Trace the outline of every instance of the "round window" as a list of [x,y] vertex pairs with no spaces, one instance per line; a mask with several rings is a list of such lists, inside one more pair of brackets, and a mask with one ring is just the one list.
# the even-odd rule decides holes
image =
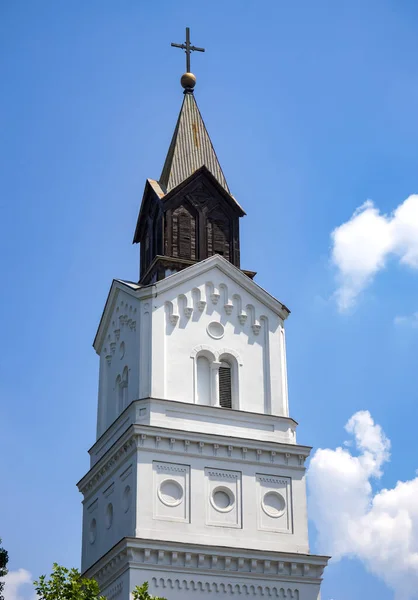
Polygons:
[[284,514],[286,506],[286,502],[283,496],[279,493],[275,491],[270,491],[265,494],[262,501],[262,507],[265,513],[272,518],[276,518],[280,517]]
[[176,481],[171,479],[167,479],[162,482],[159,487],[158,492],[158,496],[161,502],[167,506],[173,507],[178,505],[182,502],[183,498],[183,489],[181,485]]
[[212,505],[217,511],[222,512],[228,512],[234,508],[235,502],[235,497],[232,491],[228,488],[222,486],[215,488],[212,492],[210,500]]
[[222,323],[213,321],[213,322],[209,323],[208,327],[207,328],[207,332],[209,336],[215,339],[221,339],[224,335],[224,327]]

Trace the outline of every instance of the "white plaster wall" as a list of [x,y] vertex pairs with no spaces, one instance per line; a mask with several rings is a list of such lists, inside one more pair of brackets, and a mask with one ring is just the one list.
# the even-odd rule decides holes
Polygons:
[[[99,392],[98,407],[97,438],[101,435],[114,421],[128,404],[139,397],[139,363],[140,301],[123,290],[118,290],[100,354]],[[117,378],[125,379],[128,372],[128,379],[126,388],[123,392],[122,398],[119,398],[119,392],[117,382]]]
[[[295,424],[288,416],[285,342],[283,320],[287,314],[251,281],[244,280],[217,256],[154,285],[141,288],[113,284],[95,347],[100,354],[100,364],[97,441],[90,451],[92,470],[81,482],[84,495],[82,569],[86,570],[126,537],[159,541],[161,561],[168,560],[163,549],[169,543],[204,545],[208,554],[228,547],[244,553],[249,548],[260,551],[304,554],[309,552],[308,541],[304,459],[309,449],[296,445]],[[158,563],[158,568],[129,562],[128,571],[104,576],[112,578],[104,590],[110,600],[127,599],[134,586],[148,580],[151,592],[175,600],[198,597],[209,592],[220,598],[228,598],[236,592],[252,596],[268,595],[299,600],[318,600],[319,581],[277,581],[271,574],[267,590],[265,577],[234,572],[217,574],[205,572],[206,556],[202,552],[202,573],[184,572],[180,581],[175,567]],[[233,406],[237,411],[217,408],[216,385],[217,369],[225,354],[234,366],[233,377],[235,395]],[[210,407],[197,406],[196,360],[200,353],[211,358]],[[213,505],[215,490],[232,493],[233,507],[224,511]],[[128,369],[128,387],[123,406],[118,405],[116,379]],[[266,510],[266,495],[271,490],[277,504],[275,517]],[[208,334],[212,323],[217,323],[218,337]],[[141,550],[142,559],[147,562],[148,550]],[[285,499],[283,509],[280,504],[280,495]],[[113,519],[108,518],[111,503]],[[92,535],[93,518],[97,524]],[[125,494],[130,486],[129,502]]]
[[[136,471],[136,460],[135,451],[117,466],[94,492],[87,495],[83,503],[82,555],[82,571],[84,571],[102,556],[124,537],[133,536],[135,531]],[[96,535],[92,534],[92,524],[93,518],[96,522]],[[109,520],[109,505],[112,506],[112,518]]]
[[[283,323],[279,316],[215,266],[211,270],[197,275],[193,279],[181,282],[169,290],[159,292],[157,283],[152,301],[152,343],[151,396],[192,403],[197,401],[196,358],[202,353],[219,361],[225,355],[231,355],[233,364],[237,366],[238,400],[233,407],[242,410],[287,416],[288,412],[283,330]],[[208,327],[212,322],[221,323],[224,332],[220,340],[209,336]]]
[[[268,580],[264,577],[247,577],[241,573],[235,572],[229,572],[224,575],[212,575],[208,573],[177,573],[170,570],[146,568],[135,568],[130,570],[130,584],[132,589],[137,585],[141,585],[144,581],[148,581],[150,594],[164,597],[168,600],[180,600],[212,597],[222,599],[234,597],[241,594],[247,597],[272,597],[284,600],[320,600],[319,583],[307,583],[282,580]],[[122,597],[127,600],[127,594]]]
[[[181,452],[166,456],[161,447],[161,452],[139,451],[137,469],[136,537],[220,546],[228,546],[273,551],[309,553],[307,524],[306,493],[304,471],[273,465],[248,464],[244,460],[226,461],[215,457],[211,460],[206,457],[187,456]],[[288,495],[285,514],[279,518],[269,518],[262,508],[257,478],[257,474],[283,479],[288,478]],[[183,495],[181,503],[175,506],[162,506],[158,493],[158,482],[155,477],[153,460],[167,463],[166,480],[176,479],[180,473],[187,469],[187,483],[183,485]],[[235,511],[214,513],[207,474],[208,468],[220,472],[217,487],[235,485],[236,481],[229,478],[229,474],[239,473],[239,492],[232,487],[235,497]],[[281,486],[272,484],[271,489],[277,489],[282,493]]]
[[[210,270],[202,263],[193,267],[195,275],[188,279],[184,275],[188,270],[178,273],[152,286],[136,289],[113,287],[107,306],[105,323],[100,330],[100,363],[97,438],[101,436],[130,402],[139,398],[152,397],[190,403],[197,402],[196,360],[201,353],[209,357],[211,364],[211,405],[217,405],[217,369],[221,360],[225,358],[232,364],[233,394],[233,409],[283,416],[288,416],[287,382],[283,319],[260,299],[259,288],[248,280],[247,286],[255,288],[253,294],[214,264]],[[118,376],[124,383],[126,368],[128,373],[128,385],[121,402],[118,390]],[[222,335],[216,339],[207,332],[214,323],[221,329]]]
[[112,579],[106,586],[101,589],[101,595],[105,596],[109,600],[122,600],[131,598],[130,594],[133,588],[131,588],[131,579],[130,572],[127,568],[124,573]]

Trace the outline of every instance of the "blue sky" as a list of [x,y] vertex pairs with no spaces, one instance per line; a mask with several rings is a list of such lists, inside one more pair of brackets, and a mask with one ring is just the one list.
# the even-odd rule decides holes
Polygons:
[[[297,2],[205,2],[71,1],[3,2],[0,8],[0,131],[0,161],[2,310],[0,314],[3,348],[0,366],[0,454],[3,458],[0,503],[0,535],[10,554],[10,569],[24,568],[35,576],[50,570],[52,562],[80,566],[81,497],[74,485],[88,468],[87,451],[95,437],[98,362],[91,345],[111,281],[113,277],[136,279],[138,272],[138,248],[130,245],[146,177],[158,178],[182,99],[179,78],[184,69],[184,56],[169,43],[183,41],[185,25],[191,26],[192,42],[207,49],[192,58],[192,69],[197,76],[196,97],[230,187],[247,214],[241,225],[242,267],[258,271],[257,281],[293,310],[287,324],[290,413],[299,423],[298,442],[332,451],[349,437],[343,426],[358,411],[368,411],[392,442],[391,457],[372,480],[373,494],[414,479],[418,464],[416,453],[418,318],[418,279],[415,265],[401,260],[395,244],[384,256],[351,306],[339,311],[335,291],[346,273],[335,259],[336,241],[331,236],[368,198],[374,202],[375,214],[388,215],[418,190],[417,138],[418,74],[418,7],[412,1]],[[395,593],[371,572],[367,557],[351,548],[352,559],[345,557],[326,569],[322,599],[393,599]],[[312,549],[324,551],[312,526]]]

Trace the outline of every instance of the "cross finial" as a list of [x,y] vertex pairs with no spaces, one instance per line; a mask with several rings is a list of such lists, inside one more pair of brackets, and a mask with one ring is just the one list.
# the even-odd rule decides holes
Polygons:
[[[205,49],[191,45],[190,40],[190,28],[186,26],[186,42],[182,44],[173,43],[172,42],[170,46],[180,48],[185,50],[186,58],[186,74],[182,78],[182,84],[185,88],[190,90],[194,87],[195,81],[195,77],[191,73],[190,60],[190,56],[192,51],[205,52]],[[184,77],[187,75],[191,75],[191,77]]]

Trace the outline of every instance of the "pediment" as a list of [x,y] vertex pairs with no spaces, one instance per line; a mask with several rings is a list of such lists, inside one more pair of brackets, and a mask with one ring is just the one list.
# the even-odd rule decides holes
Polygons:
[[166,302],[168,319],[174,324],[182,318],[192,318],[194,310],[197,315],[205,310],[222,309],[227,318],[236,319],[240,324],[250,326],[255,336],[259,333],[262,320],[272,313],[284,321],[290,313],[289,309],[236,267],[219,255],[215,255],[180,271],[153,285],[142,286],[135,283],[121,280],[113,280],[93,345],[97,353],[100,353],[108,323],[120,292],[122,291],[138,299],[149,297],[151,293],[163,298]]
[[136,299],[138,296],[138,291],[140,290],[141,286],[133,282],[118,280],[113,280],[111,285],[99,325],[93,344],[94,348],[99,355],[101,352],[105,337],[111,318],[121,292]]

